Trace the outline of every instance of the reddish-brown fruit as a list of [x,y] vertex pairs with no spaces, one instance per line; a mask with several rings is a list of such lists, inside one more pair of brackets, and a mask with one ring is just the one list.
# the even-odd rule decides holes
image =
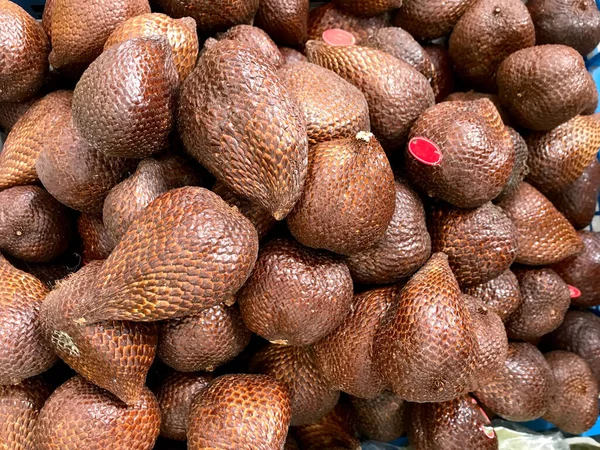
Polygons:
[[515,156],[515,162],[511,174],[502,191],[494,200],[496,202],[500,201],[512,195],[517,189],[519,185],[528,174],[529,172],[529,168],[528,163],[529,153],[526,142],[520,134],[511,127],[507,126],[507,129],[512,139]]
[[40,411],[34,434],[36,449],[43,450],[76,450],[80,449],[99,450],[109,448],[116,450],[151,450],[159,434],[160,420],[160,412],[155,396],[146,387],[139,399],[134,405],[128,406],[121,402],[110,394],[80,377],[76,376],[67,381],[52,394]]
[[[462,92],[460,91],[454,92],[446,97],[444,101],[474,101],[486,98],[492,102],[498,111],[503,122],[506,125],[510,123],[510,117],[504,109],[500,103],[499,97],[495,94],[479,92],[472,90],[468,90],[470,91]],[[511,130],[509,127],[509,132]]]
[[282,64],[292,64],[296,62],[307,62],[307,58],[304,54],[297,50],[289,47],[279,47],[280,52],[282,56]]
[[161,419],[160,432],[161,436],[171,439],[181,441],[185,441],[187,437],[188,425],[191,405],[195,396],[206,388],[212,380],[211,375],[182,373],[176,372],[167,377],[162,383],[156,392],[157,399],[161,413]]
[[333,3],[341,10],[358,17],[371,17],[383,14],[399,8],[403,5],[403,0],[334,0]]
[[254,26],[246,25],[236,25],[225,32],[217,35],[217,40],[232,40],[241,42],[247,44],[263,55],[273,66],[278,67],[282,64],[282,56],[276,44],[266,32],[262,29]]
[[583,245],[574,228],[554,207],[548,199],[528,183],[522,182],[513,195],[501,201],[499,205],[517,228],[518,240],[518,248],[516,262],[531,265],[545,265],[558,262],[583,250]]
[[75,252],[67,252],[56,260],[50,263],[33,263],[24,261],[13,257],[9,258],[9,262],[19,269],[34,276],[44,283],[49,289],[53,289],[58,281],[66,277],[75,271],[81,266],[82,260],[81,255]]
[[390,442],[404,435],[405,431],[404,414],[407,403],[397,395],[390,391],[386,391],[372,399],[363,399],[355,397],[350,398],[353,418],[358,432],[362,439],[386,442]]
[[44,7],[41,24],[47,36],[51,39],[52,30],[51,27],[52,21],[52,17],[56,0],[46,0]]
[[291,415],[290,397],[287,387],[282,383],[266,375],[231,374],[218,377],[204,390],[194,397],[191,408],[188,435],[188,450],[215,449],[263,450],[274,450],[282,448],[285,442]]
[[0,102],[0,129],[7,133],[12,129],[17,122],[36,102],[40,100],[40,96],[35,96],[32,98],[22,102]]
[[500,316],[503,321],[506,321],[511,314],[520,306],[522,299],[517,278],[513,272],[507,270],[506,272],[488,282],[472,286],[464,289],[464,293],[483,301],[487,307]]
[[309,9],[309,0],[261,0],[258,9],[255,20],[255,24],[266,31],[276,42],[282,45],[297,46],[305,43],[307,39],[307,32]]
[[443,46],[437,45],[427,45],[423,47],[433,66],[433,73],[431,81],[431,84],[435,97],[436,104],[442,101],[455,90],[455,81],[452,61],[447,50]]
[[[197,159],[219,180],[223,182],[235,193],[265,208],[278,220],[283,219],[293,207],[301,194],[306,176],[307,158],[308,153],[305,123],[301,109],[283,82],[276,74],[275,69],[263,56],[249,45],[238,41],[224,40],[215,43],[205,50],[196,68],[182,86],[178,116],[179,131],[188,152]],[[252,80],[260,79],[262,83],[256,84]]]
[[84,260],[87,262],[94,260],[102,260],[107,258],[115,247],[117,242],[107,230],[102,220],[102,216],[93,215],[82,213],[77,220],[77,229],[82,242]]
[[342,259],[327,252],[306,248],[294,241],[278,239],[269,242],[261,250],[252,275],[239,293],[238,300],[243,320],[253,332],[274,343],[298,346],[313,344],[329,334],[339,326],[350,311],[353,292],[353,284],[348,268]]
[[507,356],[503,370],[492,380],[481,386],[475,392],[476,398],[496,414],[508,420],[517,421],[528,421],[536,419],[545,414],[548,409],[550,400],[554,387],[554,382],[550,366],[539,350],[529,343],[509,343]]
[[0,157],[0,190],[17,185],[33,184],[37,182],[38,178],[35,168],[35,162],[48,140],[53,140],[65,121],[70,118],[72,91],[59,91],[47,95],[26,111],[11,130],[4,144]]

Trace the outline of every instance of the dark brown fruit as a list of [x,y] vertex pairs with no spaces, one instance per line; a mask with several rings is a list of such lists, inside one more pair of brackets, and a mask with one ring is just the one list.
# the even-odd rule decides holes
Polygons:
[[463,290],[465,294],[478,298],[504,321],[520,306],[522,299],[517,278],[513,272],[507,270],[506,272],[488,282],[466,288]]
[[67,249],[71,232],[70,220],[66,208],[57,201],[43,189],[37,186],[28,185],[26,186],[16,186],[0,192],[0,249],[22,260],[34,262],[47,262],[57,257]]
[[309,166],[304,192],[287,220],[288,227],[296,239],[306,246],[325,249],[338,253],[348,255],[362,251],[372,246],[382,239],[394,213],[395,205],[395,189],[393,173],[388,160],[378,141],[371,133],[359,132],[356,137],[320,143],[310,149]]
[[254,227],[244,216],[229,206],[214,193],[200,187],[184,187],[169,191],[153,201],[131,225],[117,246],[103,265],[95,284],[96,293],[85,301],[78,310],[80,322],[92,323],[104,320],[124,320],[155,321],[192,315],[229,299],[240,289],[250,274],[258,253],[258,239]]
[[581,251],[583,247],[581,240],[572,226],[554,207],[550,201],[528,183],[522,182],[513,195],[501,201],[499,205],[517,228],[518,238],[518,248],[516,262],[531,265],[545,265],[558,262]]
[[495,201],[500,201],[512,195],[517,189],[519,185],[529,173],[528,158],[529,153],[527,145],[524,139],[517,131],[512,128],[507,126],[507,129],[511,137],[513,144],[515,159],[513,169],[509,178],[500,194],[496,197]]
[[77,450],[81,449],[98,450],[109,448],[116,450],[151,450],[159,434],[160,420],[160,411],[155,397],[146,387],[137,403],[127,406],[105,391],[77,376],[72,378],[57,389],[46,402],[39,415],[34,434],[36,449],[43,450]]
[[16,267],[34,276],[44,283],[48,288],[53,289],[57,282],[66,277],[78,269],[82,263],[82,259],[81,255],[75,252],[67,252],[51,263],[32,263],[24,261],[8,255],[10,262]]
[[427,79],[411,65],[385,52],[373,48],[356,46],[331,46],[321,41],[309,41],[306,46],[306,53],[309,61],[333,71],[360,89],[364,94],[368,104],[372,131],[388,154],[392,153],[402,147],[406,142],[410,128],[419,115],[434,103],[434,95]]
[[476,398],[496,414],[508,420],[523,422],[537,419],[546,413],[554,387],[554,382],[550,366],[539,350],[529,343],[509,343],[507,356],[503,371],[498,374],[495,379],[479,387],[475,394]]
[[554,393],[550,400],[548,412],[543,417],[565,432],[573,434],[581,434],[590,429],[596,422],[598,415],[598,384],[588,364],[581,358],[573,353],[562,351],[553,351],[544,355],[550,365],[555,381]]
[[374,399],[364,399],[353,397],[349,400],[352,406],[352,413],[359,435],[364,439],[385,442],[389,442],[402,436],[405,432],[404,414],[407,404],[397,395],[389,391],[385,391]]
[[317,365],[330,385],[354,396],[362,398],[372,398],[377,396],[385,389],[387,380],[381,377],[373,360],[373,339],[381,322],[391,305],[397,301],[400,290],[400,286],[393,286],[368,291],[355,295],[350,313],[345,319],[341,326],[314,346],[314,351]]
[[44,301],[40,311],[40,320],[45,339],[49,343],[56,354],[81,375],[94,384],[107,390],[120,399],[130,405],[135,404],[143,393],[147,373],[155,357],[158,340],[158,327],[154,324],[109,321],[93,325],[78,325],[73,314],[90,293],[102,265],[101,261],[93,261],[68,278],[60,282]]
[[[223,182],[235,193],[267,209],[279,221],[287,215],[301,195],[306,173],[308,151],[305,124],[301,109],[283,82],[277,76],[274,68],[262,55],[247,44],[235,41],[226,40],[215,43],[205,50],[196,68],[182,86],[178,116],[179,131],[188,152],[197,159],[218,179]],[[250,80],[261,79],[260,86]]]
[[418,450],[461,450],[465,449],[498,450],[498,440],[490,421],[475,399],[469,395],[464,395],[451,401],[440,403],[413,403],[408,406],[407,415],[411,420],[407,422],[409,442]]
[[157,399],[161,413],[161,419],[160,432],[161,436],[174,440],[183,441],[187,439],[188,424],[191,405],[195,396],[206,388],[212,380],[210,375],[181,373],[176,372],[170,375],[165,379],[156,392]]
[[308,140],[310,145],[336,139],[353,137],[360,131],[370,131],[369,111],[366,99],[359,89],[331,71],[317,65],[306,62],[299,62],[284,66],[278,73],[300,105],[303,110],[307,128]]
[[527,6],[536,28],[536,39],[538,44],[563,44],[574,48],[583,55],[589,54],[600,42],[600,12],[594,0],[529,0]]
[[479,0],[466,10],[454,28],[449,40],[449,51],[456,71],[460,77],[471,85],[487,91],[496,91],[496,72],[500,64],[504,59],[515,51],[535,45],[535,31],[533,22],[526,7],[521,0]]
[[470,313],[462,300],[460,290],[448,264],[447,256],[438,252],[409,280],[379,326],[373,344],[374,361],[382,377],[394,392],[407,401],[432,402],[448,401],[470,390],[477,363],[478,346]]
[[595,86],[593,81],[586,69],[583,58],[572,48],[560,45],[543,45],[523,49],[513,53],[500,64],[497,73],[497,78],[500,101],[520,125],[533,130],[550,130],[580,114],[585,108]]
[[431,253],[431,240],[426,225],[423,205],[418,195],[404,181],[396,180],[395,184],[396,192],[395,210],[390,223],[382,239],[370,248],[346,258],[349,269],[355,282],[366,284],[385,284],[394,283],[410,276],[428,260]]
[[38,178],[35,168],[35,162],[48,140],[53,140],[65,121],[70,118],[72,91],[59,91],[47,95],[26,111],[11,130],[4,144],[0,157],[0,190],[17,185],[32,184],[37,182]]
[[305,43],[307,39],[307,26],[309,10],[309,0],[261,0],[258,9],[255,20],[255,24],[266,31],[276,42],[282,45],[297,46]]
[[288,432],[283,450],[300,450],[296,441],[289,431]]
[[[474,101],[486,98],[492,102],[498,111],[503,122],[506,125],[510,123],[510,117],[504,109],[500,103],[499,97],[495,94],[479,92],[472,90],[464,92],[454,92],[446,97],[444,101]],[[509,127],[509,132],[511,130]]]
[[[0,385],[12,385],[20,383],[24,379],[43,373],[55,363],[57,358],[43,337],[39,319],[40,306],[48,291],[45,285],[36,278],[14,267],[0,254],[0,300]],[[3,436],[0,432],[0,444]]]
[[312,350],[308,347],[295,347],[270,344],[255,355],[250,363],[250,372],[255,373],[261,373],[272,377],[285,384],[289,390],[292,412],[291,425],[295,426],[313,423],[319,420],[332,410],[339,400],[340,392],[331,386],[326,378],[322,375],[317,366]]
[[279,47],[280,52],[282,57],[283,64],[291,64],[297,62],[307,62],[306,56],[299,51],[289,47]]
[[597,85],[596,87],[592,89],[590,93],[589,94],[587,103],[586,101],[586,106],[584,109],[581,113],[583,115],[589,115],[594,114],[598,106],[598,92]]
[[3,57],[0,69],[0,101],[4,102],[8,101],[15,102],[23,101],[32,97],[42,85],[45,76],[48,70],[48,55],[50,51],[49,41],[41,25],[22,8],[14,2],[7,0],[0,0],[0,51]]
[[429,109],[419,117],[411,129],[409,138],[422,143],[419,137],[429,140],[428,146],[435,149],[438,155],[438,162],[432,164],[419,161],[412,152],[412,144],[406,147],[406,169],[410,179],[415,183],[417,187],[432,197],[436,197],[461,208],[475,208],[493,199],[501,192],[509,177],[513,168],[515,159],[513,145],[509,134],[492,102],[486,99],[476,101],[460,102],[443,102]]
[[112,236],[105,227],[102,220],[102,216],[96,216],[83,213],[78,217],[77,224],[77,229],[82,241],[83,253],[84,260],[87,262],[94,260],[102,260],[107,258],[116,245],[117,241]]
[[278,67],[282,64],[282,56],[277,46],[265,31],[260,28],[248,25],[236,25],[225,32],[217,35],[217,40],[232,40],[241,42],[250,46],[263,55],[273,66]]
[[231,374],[217,378],[204,390],[197,395],[192,403],[189,422],[188,441],[188,450],[215,449],[268,450],[281,449],[284,445],[291,416],[290,398],[287,387],[282,383],[266,375]]
[[334,0],[333,3],[340,9],[352,15],[360,17],[373,17],[399,8],[403,5],[403,0]]
[[433,66],[433,75],[431,80],[431,84],[435,97],[436,104],[442,101],[455,90],[455,81],[452,61],[447,50],[443,46],[437,45],[428,45],[423,47]]
[[0,129],[7,133],[13,128],[16,123],[27,111],[33,105],[40,100],[41,97],[35,96],[30,99],[22,102],[0,102]]

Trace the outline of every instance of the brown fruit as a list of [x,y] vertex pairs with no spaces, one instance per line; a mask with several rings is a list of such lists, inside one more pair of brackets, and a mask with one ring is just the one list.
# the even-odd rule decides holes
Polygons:
[[515,51],[535,45],[535,31],[533,22],[526,7],[521,0],[479,0],[466,10],[454,28],[449,40],[449,51],[456,71],[460,77],[471,85],[492,92],[496,91],[496,71],[504,59]]
[[46,96],[29,108],[15,124],[7,138],[0,156],[0,190],[17,185],[33,184],[37,182],[38,178],[35,168],[35,162],[41,151],[56,135],[65,122],[70,119],[72,92],[68,91],[57,91]]
[[410,130],[409,143],[406,150],[406,170],[409,177],[417,187],[432,197],[436,197],[461,208],[474,208],[480,206],[496,197],[502,190],[508,180],[514,165],[515,156],[512,142],[509,134],[492,102],[487,99],[465,102],[442,102],[429,109],[418,118]]
[[371,129],[385,150],[390,154],[399,149],[406,143],[410,128],[415,121],[426,109],[434,104],[434,95],[427,79],[411,65],[385,52],[373,48],[356,46],[332,46],[320,41],[309,41],[306,46],[306,53],[309,61],[333,71],[360,89],[365,96],[369,108]]
[[590,53],[600,42],[600,12],[594,0],[529,0],[527,6],[536,28],[536,39],[539,44],[563,44],[574,48],[583,55]]
[[265,450],[279,450],[284,445],[291,416],[290,398],[287,387],[282,383],[266,375],[230,374],[215,379],[207,388],[196,395],[192,403],[189,422],[188,439],[188,450],[214,449]]
[[396,192],[395,210],[390,223],[382,239],[373,246],[361,252],[353,254],[345,259],[355,282],[366,284],[385,284],[394,283],[408,277],[418,270],[429,258],[431,253],[431,240],[426,225],[423,205],[418,195],[404,181],[396,180],[395,184]]
[[51,30],[52,17],[56,0],[46,0],[44,7],[43,12],[41,23],[42,27],[49,38],[51,39],[52,29]]
[[39,90],[48,71],[48,55],[50,51],[49,41],[41,25],[22,8],[10,0],[0,0],[0,51],[3,57],[0,69],[0,102],[17,102],[29,99]]
[[365,132],[358,132],[355,137],[320,143],[310,149],[308,173],[304,191],[300,199],[287,219],[288,228],[297,240],[308,247],[321,248],[347,255],[362,251],[376,244],[384,235],[393,215],[395,207],[395,190],[393,173],[386,155],[373,134]]
[[307,62],[306,56],[299,51],[295,49],[288,47],[279,47],[280,52],[282,56],[282,64],[291,64],[297,62]]
[[551,422],[563,431],[573,434],[581,434],[590,429],[596,422],[598,415],[598,384],[588,364],[581,358],[573,353],[562,351],[554,351],[544,354],[554,375],[554,393],[550,401],[548,410],[544,416],[545,420]]
[[317,364],[321,372],[328,381],[330,385],[354,396],[362,398],[373,398],[379,395],[385,389],[387,380],[381,377],[373,360],[374,355],[373,340],[379,326],[391,305],[397,301],[401,286],[391,286],[372,290],[358,294],[354,298],[351,311],[337,329],[315,345],[314,350]]
[[77,220],[77,229],[82,242],[84,260],[87,262],[94,260],[102,260],[107,258],[115,247],[117,242],[108,231],[104,225],[102,220],[102,216],[98,216],[82,213]]
[[77,376],[67,381],[52,394],[40,411],[34,434],[36,449],[43,450],[76,450],[80,449],[99,450],[109,448],[116,450],[151,450],[159,434],[160,420],[160,412],[155,396],[146,387],[139,399],[134,405],[128,406],[122,403],[110,394]]
[[117,26],[129,18],[150,12],[149,0],[103,0],[81,4],[78,0],[54,0],[51,5],[50,32],[52,47],[49,57],[50,64],[56,69],[70,76],[77,77],[102,53],[105,42]]
[[373,17],[399,8],[403,5],[403,0],[334,0],[333,3],[341,10],[358,17]]
[[511,314],[520,306],[522,299],[517,278],[513,272],[507,270],[502,274],[488,282],[468,287],[463,290],[465,294],[479,299],[491,310],[500,316],[503,321],[506,321]]
[[277,46],[265,31],[258,27],[247,25],[237,25],[224,32],[217,35],[217,40],[232,40],[244,43],[250,46],[262,54],[264,58],[268,60],[273,66],[278,67],[282,64],[282,56]]
[[288,430],[288,433],[283,450],[300,450],[296,441],[293,437]]
[[352,413],[359,435],[364,439],[385,442],[390,442],[404,435],[405,431],[404,414],[407,403],[391,391],[386,391],[372,399],[363,399],[356,397],[350,397]]
[[28,110],[32,106],[41,99],[39,96],[35,96],[30,99],[22,102],[0,102],[0,127],[7,135],[17,122]]
[[470,313],[462,300],[458,284],[451,271],[446,254],[437,253],[410,279],[378,327],[373,346],[374,360],[380,374],[393,391],[406,401],[431,402],[447,401],[469,391],[477,364],[478,346]]
[[102,266],[101,261],[93,261],[68,278],[60,282],[48,295],[41,306],[40,315],[41,326],[46,340],[57,355],[82,376],[96,385],[110,392],[128,405],[134,405],[143,394],[146,376],[155,356],[158,339],[158,327],[154,324],[109,321],[91,325],[80,325],[75,322],[74,312],[90,293]]
[[169,191],[151,202],[133,222],[117,246],[103,265],[95,284],[95,294],[82,303],[78,311],[80,322],[94,323],[104,320],[122,320],[155,321],[197,314],[204,309],[214,306],[232,297],[241,287],[249,276],[257,256],[258,241],[255,229],[245,217],[230,207],[214,193],[200,187],[184,187]]
[[258,9],[255,20],[255,25],[263,29],[278,43],[282,45],[297,46],[305,43],[307,39],[307,30],[309,10],[309,0],[261,0]]
[[453,64],[448,52],[443,46],[437,45],[427,45],[423,47],[433,66],[433,73],[431,81],[431,84],[435,97],[436,104],[442,101],[455,90],[455,81],[454,77]]
[[160,432],[161,436],[174,440],[183,441],[187,439],[188,424],[191,405],[194,398],[198,393],[203,391],[209,385],[212,380],[211,375],[199,374],[192,374],[175,372],[168,376],[162,383],[156,392],[157,399],[161,413],[161,419]]
[[594,82],[586,70],[583,58],[572,48],[560,45],[543,45],[523,49],[513,53],[504,60],[498,68],[497,75],[498,90],[501,103],[521,126],[534,130],[550,130],[580,114],[585,108],[595,87]]
[[588,99],[586,103],[586,107],[584,109],[581,113],[583,115],[589,115],[594,114],[598,106],[598,91],[597,86],[590,91],[589,94]]
[[57,257],[67,249],[71,233],[70,219],[66,208],[57,201],[43,189],[37,186],[28,185],[26,186],[16,186],[0,192],[0,249],[22,260],[34,262],[48,262]]
[[271,344],[259,351],[252,359],[249,366],[251,372],[268,375],[285,384],[289,390],[292,413],[291,426],[303,425],[316,422],[332,410],[339,400],[340,392],[331,386],[328,381],[320,372],[313,353],[309,347],[294,347]]
[[[465,92],[459,92],[461,91],[454,92],[446,97],[444,101],[474,101],[486,98],[492,102],[496,108],[504,124],[506,125],[510,123],[510,118],[509,114],[505,111],[500,102],[498,95],[489,93],[477,92],[473,90],[470,90]],[[509,128],[510,133],[511,128]]]
[[410,403],[406,414],[412,419],[407,424],[408,434],[411,445],[420,450],[461,450],[465,449],[498,450],[498,439],[488,417],[474,398],[469,395],[463,395],[453,400],[441,403]]
[[546,413],[554,387],[554,382],[550,366],[539,350],[529,343],[509,343],[506,361],[502,372],[498,373],[495,379],[479,387],[475,394],[476,398],[496,414],[508,420],[523,422],[537,419]]
[[66,277],[78,269],[82,263],[81,255],[75,252],[67,252],[51,263],[31,263],[6,255],[11,263],[17,268],[34,276],[44,283],[49,289],[53,289],[57,282]]
[[517,228],[518,242],[518,248],[516,262],[531,265],[545,265],[558,262],[581,251],[583,247],[581,240],[572,226],[554,207],[547,198],[528,183],[522,182],[514,193],[509,197],[503,200],[498,204]]
[[507,126],[513,145],[515,156],[515,162],[509,178],[500,194],[496,197],[495,202],[500,201],[512,195],[517,189],[519,185],[529,173],[528,159],[529,155],[527,144],[521,135],[511,127]]
[[[238,41],[225,40],[215,43],[205,50],[196,68],[182,86],[178,116],[179,131],[188,152],[197,159],[219,180],[223,182],[235,193],[265,208],[279,221],[286,216],[301,195],[306,175],[307,159],[307,142],[305,125],[302,111],[282,81],[277,77],[274,67],[259,53],[249,45]],[[251,81],[261,79],[260,85]]]
[[310,145],[336,139],[353,137],[360,131],[370,131],[369,111],[366,99],[359,89],[331,71],[317,65],[306,62],[299,62],[284,67],[278,71],[278,75],[287,85],[291,93],[296,99],[303,110],[307,128],[308,140]]

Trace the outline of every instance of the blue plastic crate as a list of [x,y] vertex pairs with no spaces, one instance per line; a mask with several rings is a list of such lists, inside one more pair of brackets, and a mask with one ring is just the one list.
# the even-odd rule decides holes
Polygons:
[[14,2],[21,6],[21,7],[36,19],[41,19],[46,0],[11,0]]

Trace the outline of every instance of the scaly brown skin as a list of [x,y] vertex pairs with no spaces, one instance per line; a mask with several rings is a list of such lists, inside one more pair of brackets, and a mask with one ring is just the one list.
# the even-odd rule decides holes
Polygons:
[[309,0],[261,0],[255,19],[255,24],[266,31],[277,43],[281,45],[298,46],[305,43],[307,39],[307,32],[309,9]]
[[[512,195],[517,189],[519,185],[529,173],[529,168],[528,163],[529,153],[526,141],[523,138],[518,132],[507,125],[507,129],[512,139],[515,156],[515,162],[511,174],[502,191],[493,201],[496,203]],[[503,117],[503,120],[506,124],[506,120]]]
[[56,0],[47,0],[44,6],[43,14],[41,23],[42,27],[49,38],[51,39],[52,29],[51,25],[52,21],[52,16],[56,2]]
[[464,293],[479,299],[494,312],[499,315],[502,320],[506,321],[513,312],[520,306],[522,299],[517,278],[515,274],[509,270],[488,282],[462,289]]
[[351,397],[350,402],[352,406],[352,415],[355,421],[358,432],[363,439],[385,442],[390,442],[402,436],[405,432],[404,415],[407,403],[395,394],[389,391],[385,391],[378,396],[372,399],[363,399],[356,397]]
[[402,6],[403,0],[334,0],[333,3],[340,9],[352,15],[360,17],[371,17],[383,14],[399,8]]
[[264,55],[263,56],[270,61],[273,66],[278,67],[282,65],[282,56],[276,44],[266,32],[262,29],[254,26],[246,25],[237,25],[222,33],[220,33],[215,37],[219,40],[233,40],[248,44]]
[[282,64],[291,64],[297,62],[307,62],[307,58],[304,54],[297,50],[289,47],[279,47],[282,57]]
[[[504,109],[500,103],[498,95],[490,93],[478,92],[470,90],[462,93],[461,91],[454,92],[446,97],[443,101],[473,101],[482,99],[486,98],[492,102],[496,108],[502,120],[505,125],[510,124],[510,116]],[[526,144],[524,144],[526,150]],[[511,130],[509,127],[509,132]]]
[[108,231],[104,225],[102,220],[102,216],[91,215],[83,213],[77,218],[77,229],[82,242],[84,261],[88,262],[94,260],[102,260],[107,258],[116,245],[116,241]]
[[30,99],[22,102],[0,102],[0,127],[4,132],[8,134],[12,128],[20,118],[22,116],[27,112],[29,108],[42,98],[36,95]]
[[433,75],[431,80],[431,84],[435,97],[436,104],[442,101],[455,90],[455,82],[452,61],[447,50],[443,46],[437,45],[427,45],[423,47],[430,60],[433,65]]

